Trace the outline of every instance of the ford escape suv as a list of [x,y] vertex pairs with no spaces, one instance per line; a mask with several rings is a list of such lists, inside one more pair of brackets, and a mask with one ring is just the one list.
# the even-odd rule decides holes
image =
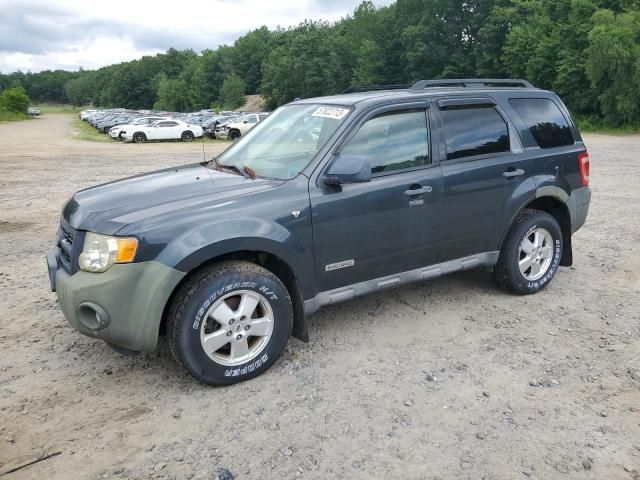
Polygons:
[[572,235],[584,224],[590,200],[588,152],[565,106],[554,93],[542,91],[521,80],[459,79],[418,82],[409,88],[369,91],[295,101],[278,109],[218,157],[202,163],[166,169],[90,188],[76,193],[63,208],[55,247],[47,255],[51,286],[69,323],[83,334],[103,340],[123,354],[154,350],[160,333],[166,332],[173,357],[196,379],[212,385],[230,384],[257,376],[273,365],[292,335],[307,342],[306,317],[323,306],[415,281],[432,279],[451,272],[483,266],[490,267],[498,285],[515,294],[532,294],[546,287],[561,266],[572,265]]

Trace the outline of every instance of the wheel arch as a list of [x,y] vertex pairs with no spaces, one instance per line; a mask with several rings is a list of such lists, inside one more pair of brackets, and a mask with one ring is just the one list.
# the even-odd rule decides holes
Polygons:
[[238,250],[217,255],[207,259],[190,269],[172,291],[165,304],[159,328],[159,333],[165,332],[168,312],[177,295],[185,283],[204,269],[221,262],[234,260],[251,262],[266,268],[280,279],[287,289],[291,298],[294,314],[292,335],[304,342],[308,342],[309,338],[304,308],[304,301],[300,283],[289,263],[274,253],[262,250]]
[[560,195],[553,192],[543,192],[537,191],[538,195],[528,200],[515,214],[512,218],[507,228],[502,235],[499,248],[501,250],[504,241],[515,219],[526,209],[543,211],[554,217],[560,226],[563,238],[563,252],[560,264],[562,266],[572,266],[571,220],[569,208],[566,203],[567,195]]

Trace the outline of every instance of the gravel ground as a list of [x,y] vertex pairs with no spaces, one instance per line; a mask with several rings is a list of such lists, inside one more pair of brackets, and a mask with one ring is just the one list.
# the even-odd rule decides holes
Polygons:
[[[310,344],[292,340],[282,358],[264,376],[230,388],[208,388],[193,381],[173,363],[163,338],[156,352],[131,358],[120,356],[103,343],[82,336],[67,325],[48,286],[44,254],[53,243],[61,205],[75,190],[132,174],[202,160],[202,144],[155,144],[133,145],[93,143],[74,140],[71,116],[51,115],[29,122],[0,125],[0,289],[0,475],[29,461],[42,460],[6,475],[7,479],[163,478],[226,479],[352,478],[357,479],[640,479],[640,155],[640,136],[585,136],[591,154],[593,199],[587,224],[574,238],[574,267],[562,269],[549,288],[535,296],[516,297],[495,288],[486,270],[471,271],[326,308],[310,318]],[[206,143],[206,157],[223,146]]]

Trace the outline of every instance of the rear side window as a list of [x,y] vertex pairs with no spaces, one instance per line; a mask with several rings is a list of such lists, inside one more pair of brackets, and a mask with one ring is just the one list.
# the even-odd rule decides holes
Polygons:
[[510,144],[508,126],[504,120],[494,107],[490,106],[451,108],[441,110],[447,149],[447,160],[451,160],[482,155],[498,154],[510,151]]
[[571,129],[567,120],[554,102],[549,99],[539,98],[541,99],[510,99],[509,102],[512,107],[518,114],[532,134],[539,147],[544,148],[550,148],[562,146],[571,145],[575,142]]

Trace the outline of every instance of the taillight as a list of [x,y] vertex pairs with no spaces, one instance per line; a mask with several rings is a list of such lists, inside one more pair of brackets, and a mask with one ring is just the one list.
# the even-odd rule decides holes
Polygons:
[[590,165],[590,161],[588,153],[585,152],[578,155],[578,159],[580,175],[582,184],[585,187],[589,185]]

